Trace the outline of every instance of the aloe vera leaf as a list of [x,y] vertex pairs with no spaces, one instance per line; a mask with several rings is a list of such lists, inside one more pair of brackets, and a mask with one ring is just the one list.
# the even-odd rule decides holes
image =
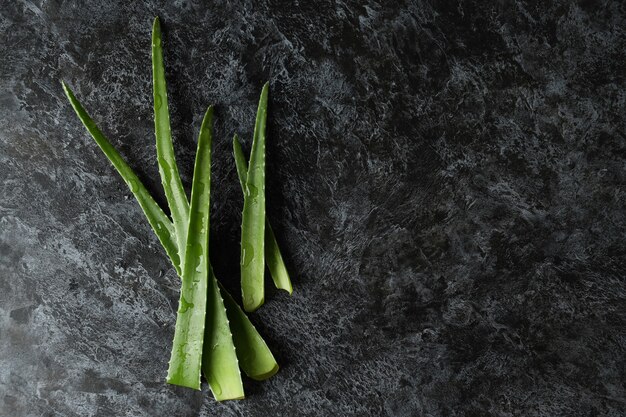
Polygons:
[[202,360],[205,376],[217,401],[241,399],[245,397],[239,366],[238,357],[234,342],[234,337],[223,298],[212,270],[209,270],[209,290],[204,347]]
[[245,313],[223,286],[218,282],[219,286],[230,323],[234,342],[241,369],[251,378],[257,380],[262,380],[267,379],[274,375],[279,370],[279,366],[267,345]]
[[[280,251],[276,238],[266,214],[265,231],[265,260],[273,280],[276,288],[285,290],[292,295],[293,289],[292,284]],[[247,173],[248,169],[246,160],[240,143],[236,134],[233,139],[233,146],[234,156],[237,172],[242,190],[245,194],[245,185],[247,177]]]
[[[201,366],[216,400],[220,401],[224,400],[245,398],[236,352],[226,311],[215,277],[212,272],[209,259],[210,201],[211,141],[213,108],[209,107],[205,115],[200,132],[193,179],[186,254],[183,270],[181,294],[184,290],[187,277],[201,274],[200,279],[207,279],[207,285],[204,289],[206,300],[203,333],[204,342],[202,348]],[[203,235],[202,242],[197,242],[194,236]],[[197,225],[193,220],[196,216],[202,219]],[[206,194],[198,194],[206,188]],[[204,288],[198,285],[198,291]],[[192,285],[198,284],[195,279]]]
[[167,378],[167,383],[199,389],[200,385],[207,304],[207,292],[209,288],[209,226],[212,125],[213,108],[209,107],[204,117],[200,131],[194,168],[187,238],[183,268],[181,290],[173,343]]
[[171,221],[155,201],[134,172],[100,130],[65,82],[62,83],[63,88],[75,112],[87,130],[126,183],[141,207],[148,221],[172,262],[178,273],[181,274],[178,247],[175,238],[175,231]]
[[265,229],[265,138],[268,92],[269,86],[267,82],[263,87],[258,107],[249,166],[245,184],[244,205],[242,216],[241,241],[241,255],[240,260],[242,294],[244,309],[249,312],[258,309],[264,302],[264,281],[265,247],[264,243]]
[[154,116],[157,156],[160,176],[170,211],[180,252],[178,257],[185,260],[186,240],[189,212],[189,204],[179,174],[174,153],[171,132],[166,85],[161,39],[161,31],[159,19],[156,17],[153,24],[152,39],[153,94],[154,98]]

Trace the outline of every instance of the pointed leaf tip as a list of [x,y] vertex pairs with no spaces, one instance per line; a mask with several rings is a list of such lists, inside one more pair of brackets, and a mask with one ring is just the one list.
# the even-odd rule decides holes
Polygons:
[[213,120],[212,122],[212,120],[214,111],[214,107],[213,105],[209,105],[206,111],[202,121],[201,130],[205,129],[205,126],[210,129],[212,129]]
[[161,36],[160,20],[158,16],[154,17],[152,32],[153,43],[156,38],[160,38]]
[[73,105],[74,105],[73,102],[75,99],[73,92],[67,83],[63,80],[61,80],[61,84],[65,94],[72,104]]

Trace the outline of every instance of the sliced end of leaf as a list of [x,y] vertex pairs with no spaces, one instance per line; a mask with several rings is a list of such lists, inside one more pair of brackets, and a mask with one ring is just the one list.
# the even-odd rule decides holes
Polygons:
[[274,375],[279,371],[279,365],[277,364],[276,363],[275,367],[266,373],[258,375],[248,375],[250,378],[259,381],[265,380],[270,378]]
[[177,373],[179,374],[168,375],[166,379],[166,383],[173,385],[180,386],[197,390],[201,390],[201,384],[199,378],[197,384],[194,382],[196,377],[192,375],[186,375],[182,372]]
[[243,302],[244,309],[246,313],[251,313],[255,311],[263,305],[265,300],[264,296],[254,298],[246,295],[245,297],[244,295],[246,301]]
[[241,400],[245,399],[245,396],[246,395],[242,394],[239,396],[234,396],[230,397],[224,396],[216,396],[214,392],[212,391],[214,395],[215,400],[219,402],[227,401],[232,400]]

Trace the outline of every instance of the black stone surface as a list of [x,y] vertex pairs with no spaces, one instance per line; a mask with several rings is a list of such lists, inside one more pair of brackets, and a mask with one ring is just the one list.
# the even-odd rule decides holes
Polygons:
[[[626,11],[622,1],[530,2],[519,1],[354,3],[350,2],[170,2],[2,1],[0,12],[0,416],[620,416],[625,414],[626,110]],[[161,16],[176,150],[185,185],[189,186],[197,133],[206,105],[216,104],[211,254],[220,279],[238,294],[238,239],[242,201],[231,152],[231,135],[241,133],[249,148],[258,94],[265,79],[271,83],[268,155],[268,209],[296,286],[291,298],[268,287],[267,305],[251,316],[275,352],[282,369],[273,379],[261,383],[246,380],[247,400],[216,404],[205,386],[201,393],[166,385],[164,381],[174,326],[179,282],[132,196],[73,114],[58,81],[65,79],[126,158],[163,203],[156,165],[151,108],[150,27],[154,15]]]

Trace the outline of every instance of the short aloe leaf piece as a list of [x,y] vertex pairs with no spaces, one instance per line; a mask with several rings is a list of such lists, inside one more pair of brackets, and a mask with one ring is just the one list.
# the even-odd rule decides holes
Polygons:
[[241,255],[240,262],[243,305],[245,310],[251,312],[263,305],[264,301],[265,236],[265,139],[269,83],[266,83],[263,87],[258,107],[255,126],[249,166],[245,183],[244,206],[242,216],[241,241]]
[[[200,389],[201,372],[203,360],[203,345],[205,337],[205,324],[207,309],[207,295],[209,288],[209,221],[211,164],[212,120],[213,108],[209,107],[206,113],[200,130],[192,185],[191,200],[185,256],[184,258],[181,290],[173,343],[167,378],[167,383]],[[211,329],[207,333],[215,331]]]
[[170,210],[180,252],[179,256],[181,260],[185,259],[185,247],[189,213],[189,205],[177,167],[172,140],[163,57],[161,33],[159,18],[155,17],[153,25],[152,38],[153,97],[154,101],[154,120],[156,141],[157,157],[160,175],[164,191]]
[[148,221],[167,254],[170,258],[179,275],[181,274],[180,263],[175,231],[171,221],[155,201],[135,173],[103,134],[75,96],[69,86],[64,81],[62,84],[63,88],[75,112],[87,130],[115,168],[126,183],[142,209]]
[[[275,236],[266,213],[265,232],[265,260],[276,288],[285,290],[292,294],[293,290],[292,284],[283,259]],[[247,174],[248,168],[245,156],[242,149],[241,144],[236,134],[233,139],[233,148],[235,163],[240,184],[245,196],[245,186],[247,178]]]

